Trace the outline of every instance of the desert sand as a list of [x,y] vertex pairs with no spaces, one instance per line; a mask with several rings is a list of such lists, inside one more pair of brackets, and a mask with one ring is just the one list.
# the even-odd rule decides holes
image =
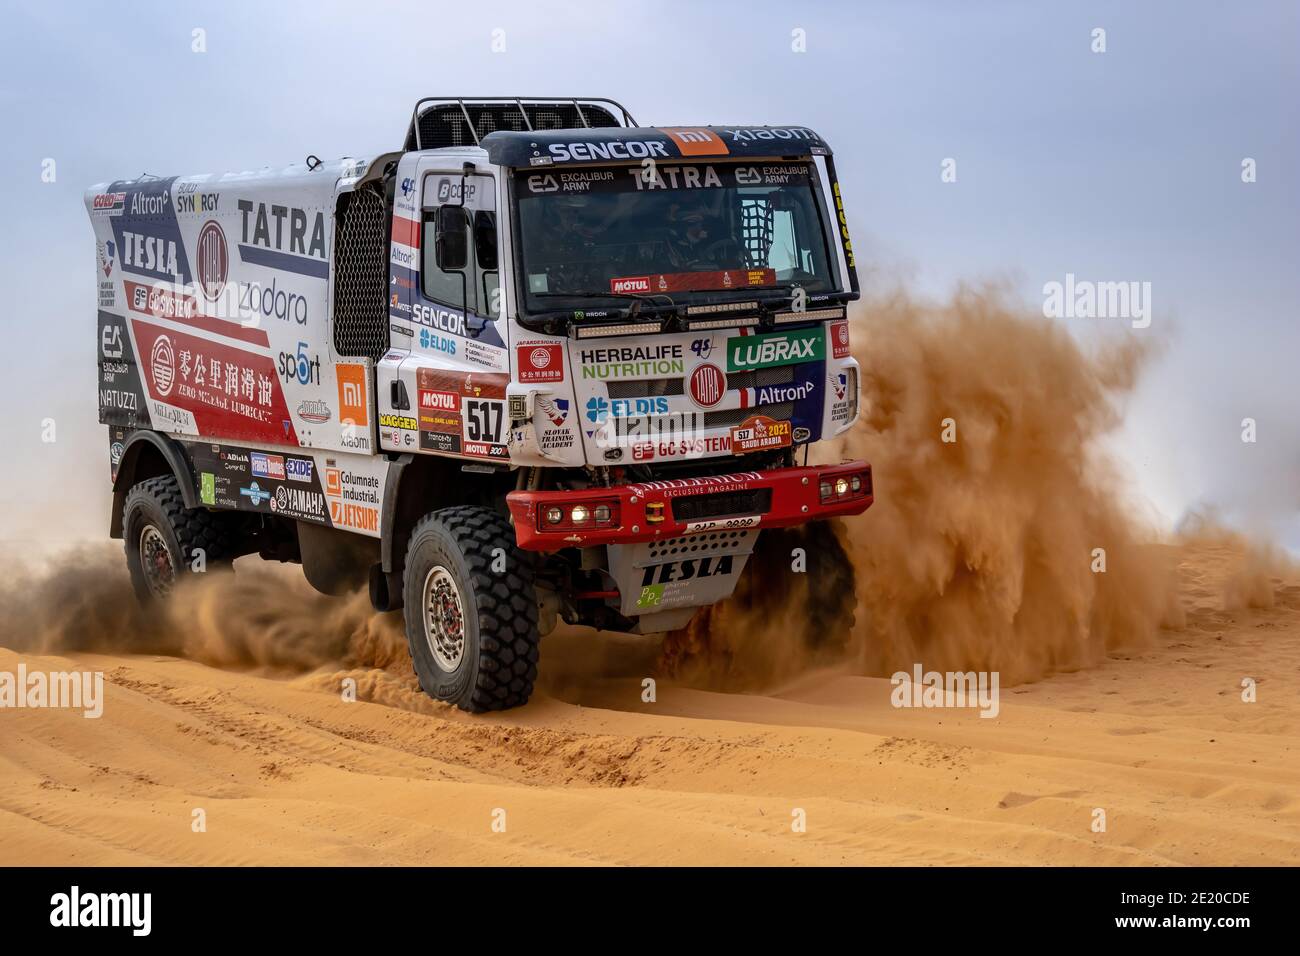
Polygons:
[[[544,640],[541,689],[529,707],[502,715],[469,716],[421,696],[396,649],[387,668],[324,666],[297,673],[161,654],[0,652],[0,670],[100,669],[107,680],[104,716],[94,721],[68,710],[0,710],[0,864],[507,864],[1158,864],[1297,864],[1300,854],[1300,580],[1256,577],[1251,594],[1241,592],[1243,553],[1226,541],[1175,550],[1184,626],[1160,631],[1143,651],[1108,658],[1097,666],[1003,689],[998,718],[981,720],[974,710],[892,708],[888,679],[823,669],[766,692],[718,693],[659,679],[655,703],[642,702],[642,679],[652,673],[660,650],[654,641],[574,630]],[[338,691],[344,677],[356,677],[360,699],[347,703]],[[1257,701],[1241,700],[1243,677],[1257,681]],[[1094,809],[1106,811],[1106,832],[1093,832]],[[203,810],[206,832],[192,829],[195,809]],[[806,815],[806,832],[791,827],[797,809]]]

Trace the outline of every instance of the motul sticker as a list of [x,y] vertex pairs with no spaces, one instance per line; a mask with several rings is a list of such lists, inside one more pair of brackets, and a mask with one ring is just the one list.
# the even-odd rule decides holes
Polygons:
[[517,361],[519,372],[519,381],[523,383],[549,383],[560,382],[564,380],[563,359],[563,346],[559,343],[533,343],[517,346]]
[[647,275],[639,277],[615,277],[610,280],[610,288],[612,293],[648,293],[650,289],[650,279]]
[[792,427],[790,421],[777,421],[766,416],[754,416],[747,419],[740,425],[731,429],[731,446],[734,453],[747,453],[791,446],[792,440]]
[[741,269],[663,274],[635,277],[618,277],[610,280],[611,292],[643,294],[694,291],[714,291],[769,286],[776,284],[775,270],[770,269]]

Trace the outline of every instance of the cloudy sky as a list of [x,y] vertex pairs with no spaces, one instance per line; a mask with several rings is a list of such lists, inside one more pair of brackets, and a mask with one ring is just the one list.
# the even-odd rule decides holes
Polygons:
[[[1265,528],[1300,549],[1300,388],[1293,366],[1300,351],[1300,136],[1298,120],[1300,6],[1287,2],[929,2],[511,3],[63,3],[9,5],[0,45],[0,209],[0,287],[3,291],[5,443],[9,453],[0,492],[10,504],[0,538],[102,534],[107,466],[102,428],[95,423],[93,240],[80,198],[88,184],[138,175],[213,172],[399,148],[414,99],[431,94],[606,95],[623,101],[643,124],[800,123],[819,130],[834,146],[868,290],[904,280],[926,295],[945,296],[960,283],[1002,279],[1033,309],[1041,306],[1043,284],[1071,273],[1085,279],[1150,281],[1154,308],[1150,333],[1167,344],[1132,403],[1117,445],[1140,495],[1170,523],[1192,508],[1212,506],[1233,523]],[[1258,420],[1258,442],[1241,443],[1241,419]],[[1086,338],[1102,320],[1063,320]],[[957,182],[941,182],[941,162],[956,159]],[[57,421],[57,442],[40,441],[45,418]],[[1257,182],[1241,182],[1245,158],[1255,160]],[[1096,29],[1105,30],[1105,53],[1094,52]],[[41,180],[52,158],[54,182]]]

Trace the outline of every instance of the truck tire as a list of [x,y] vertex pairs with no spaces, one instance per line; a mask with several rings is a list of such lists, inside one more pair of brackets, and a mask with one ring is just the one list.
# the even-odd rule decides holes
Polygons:
[[127,494],[123,514],[123,533],[127,562],[133,588],[140,603],[146,605],[168,597],[181,576],[190,573],[196,550],[202,549],[205,569],[211,570],[228,565],[233,558],[236,542],[228,515],[203,509],[186,509],[177,478],[167,475],[148,479],[133,486]]
[[518,548],[510,521],[488,508],[460,506],[433,511],[418,522],[412,532],[406,556],[403,586],[406,633],[416,675],[425,694],[473,713],[523,706],[530,696],[537,673],[539,634],[533,570],[531,559]]

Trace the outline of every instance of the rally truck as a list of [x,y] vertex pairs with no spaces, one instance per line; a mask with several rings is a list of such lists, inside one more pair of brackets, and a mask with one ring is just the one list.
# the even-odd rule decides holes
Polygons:
[[122,180],[89,188],[84,199],[95,234],[99,418],[108,427],[112,485],[110,536],[122,539],[134,589],[145,604],[165,598],[183,577],[249,556],[300,563],[311,586],[330,595],[366,587],[376,610],[402,610],[416,675],[427,694],[473,712],[514,707],[529,699],[537,671],[539,638],[561,622],[650,635],[684,627],[698,609],[730,596],[762,531],[863,512],[872,502],[872,471],[865,461],[809,466],[808,446],[847,430],[859,415],[859,369],[851,354],[845,305],[859,296],[853,254],[830,146],[806,126],[640,127],[622,105],[604,98],[429,98],[417,101],[401,151],[235,173]]

